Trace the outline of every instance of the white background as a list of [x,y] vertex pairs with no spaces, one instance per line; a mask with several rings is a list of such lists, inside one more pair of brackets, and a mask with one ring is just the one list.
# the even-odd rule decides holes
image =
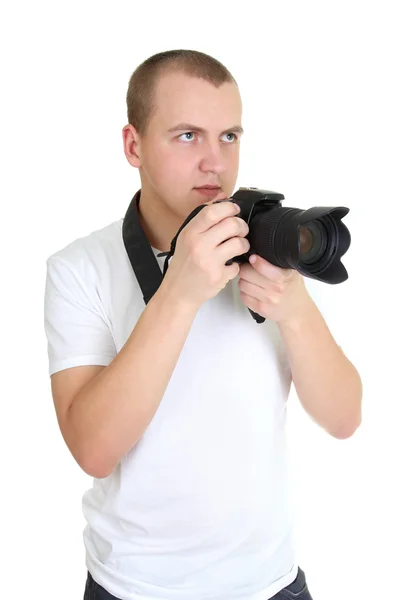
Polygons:
[[121,129],[127,123],[125,98],[129,77],[138,64],[156,52],[177,48],[199,49],[216,57],[228,67],[240,85],[244,107],[241,164],[237,186],[253,186],[283,192],[286,206],[343,205],[351,209],[344,221],[352,233],[352,245],[343,259],[350,278],[338,287],[307,281],[335,337],[362,376],[364,386],[363,425],[352,438],[341,441],[330,437],[308,418],[293,392],[290,399],[288,432],[297,522],[296,539],[299,562],[306,574],[314,600],[356,600],[400,597],[399,570],[399,401],[398,368],[399,162],[399,74],[400,42],[396,2],[215,2],[81,2],[13,2],[0,14],[1,74],[1,308],[2,322],[1,517],[1,593],[3,598],[82,599],[85,576],[81,496],[92,483],[70,456],[58,429],[51,396],[43,321],[45,258],[71,241],[122,217],[140,181],[138,171],[129,166],[123,154]]

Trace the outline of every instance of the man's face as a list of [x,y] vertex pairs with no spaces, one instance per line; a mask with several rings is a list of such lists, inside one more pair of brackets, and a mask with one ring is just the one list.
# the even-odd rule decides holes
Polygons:
[[[140,168],[142,184],[142,192],[150,196],[155,196],[183,221],[198,204],[210,201],[222,191],[228,197],[232,195],[238,174],[239,161],[240,131],[235,131],[233,127],[241,127],[242,104],[237,86],[233,83],[224,83],[218,89],[205,80],[174,72],[163,75],[158,82],[156,90],[155,112],[151,119],[145,136],[140,141]],[[209,196],[200,193],[196,188],[207,185],[218,186]]]

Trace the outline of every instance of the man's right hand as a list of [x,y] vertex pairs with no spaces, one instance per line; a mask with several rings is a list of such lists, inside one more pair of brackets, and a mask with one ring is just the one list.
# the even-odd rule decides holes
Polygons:
[[249,242],[245,237],[249,232],[249,228],[246,222],[236,215],[240,212],[237,206],[231,201],[222,202],[214,204],[217,200],[226,200],[226,194],[220,194],[204,208],[183,228],[178,237],[174,254],[169,263],[168,269],[163,281],[163,287],[171,292],[173,296],[197,308],[220,292],[230,280],[234,279],[239,274],[239,266],[236,262],[228,266],[224,265],[229,259],[247,252],[250,248]]

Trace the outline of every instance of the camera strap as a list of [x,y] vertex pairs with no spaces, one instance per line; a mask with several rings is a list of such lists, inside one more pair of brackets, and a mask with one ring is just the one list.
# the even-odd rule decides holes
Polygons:
[[[143,295],[143,299],[146,306],[160,286],[168,268],[169,261],[175,251],[177,239],[181,231],[186,225],[203,207],[202,205],[198,206],[186,219],[183,223],[172,241],[169,252],[162,252],[157,255],[159,258],[165,256],[164,267],[162,271],[150,244],[144,232],[139,219],[139,207],[141,190],[138,190],[131,201],[124,217],[122,227],[122,232],[123,242],[133,270],[135,274]],[[265,322],[265,318],[248,309],[254,319],[259,323]]]
[[163,277],[160,267],[141,225],[139,218],[140,189],[134,196],[130,203],[124,218],[122,228],[123,241],[133,270],[142,291],[145,304],[147,304],[158,289],[162,281]]

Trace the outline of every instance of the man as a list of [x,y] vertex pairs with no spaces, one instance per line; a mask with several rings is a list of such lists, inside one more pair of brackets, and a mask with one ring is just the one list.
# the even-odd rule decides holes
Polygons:
[[[291,598],[311,599],[304,574],[296,562],[292,541],[292,520],[285,449],[286,404],[292,380],[306,412],[329,433],[338,438],[350,437],[361,422],[361,383],[358,373],[335,342],[297,271],[279,269],[258,257],[254,264],[224,266],[229,258],[249,251],[248,227],[231,202],[212,203],[232,196],[238,172],[242,106],[237,83],[223,65],[204,53],[183,50],[160,53],[146,60],[131,76],[127,97],[129,123],[123,130],[124,152],[129,163],[140,171],[141,187],[138,193],[140,222],[155,255],[170,249],[170,243],[187,216],[200,204],[208,203],[182,230],[166,276],[146,307],[121,239],[123,218],[70,244],[47,259],[45,314],[53,397],[61,432],[75,460],[95,481],[83,499],[87,577],[85,599],[167,600],[259,600]],[[267,318],[261,326],[251,318],[248,308]],[[157,257],[161,270],[165,259]]]

